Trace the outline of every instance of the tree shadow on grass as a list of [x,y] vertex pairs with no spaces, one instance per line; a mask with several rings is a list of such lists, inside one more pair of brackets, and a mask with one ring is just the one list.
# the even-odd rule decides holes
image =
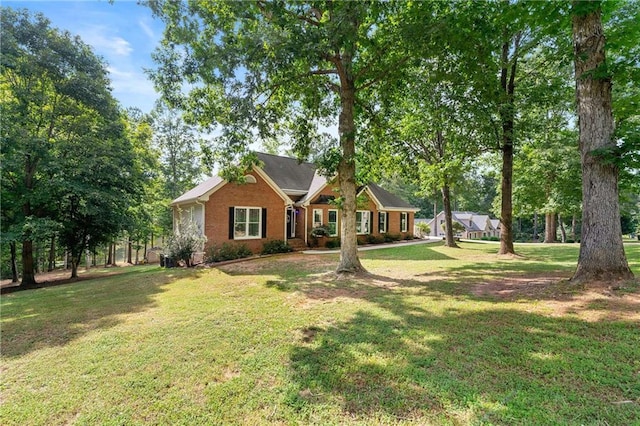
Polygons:
[[366,421],[370,418],[389,418],[393,421],[427,419],[434,422],[563,424],[570,423],[630,424],[640,415],[637,349],[639,342],[636,325],[629,323],[588,323],[572,318],[555,318],[509,309],[462,310],[452,309],[437,313],[430,312],[394,292],[379,293],[367,300],[376,304],[378,309],[358,311],[351,319],[328,326],[321,324],[306,327],[314,333],[303,333],[303,338],[291,351],[291,378],[297,385],[287,397],[288,404],[301,412],[319,410],[328,404],[339,404],[344,414]]
[[133,268],[118,275],[78,281],[72,283],[13,293],[2,297],[2,332],[0,337],[2,356],[10,358],[23,356],[33,351],[49,347],[62,346],[94,330],[110,328],[121,322],[119,315],[140,312],[155,306],[153,296],[165,290],[165,286],[178,279],[199,275],[202,271],[196,270]]
[[[295,384],[287,392],[285,402],[302,416],[317,418],[328,407],[339,405],[344,417],[364,422],[477,423],[515,424],[630,424],[640,416],[640,366],[637,349],[640,345],[637,321],[602,316],[591,322],[566,313],[555,315],[539,314],[513,304],[514,300],[473,293],[474,286],[514,276],[526,280],[538,271],[513,262],[497,270],[488,261],[402,279],[367,273],[350,279],[336,279],[328,267],[290,276],[272,263],[268,266],[271,276],[266,285],[277,290],[303,294],[307,304],[335,302],[349,298],[368,302],[349,319],[337,322],[326,317],[299,330],[299,341],[291,349],[290,380]],[[620,300],[618,307],[597,299],[573,310],[621,309],[632,312],[638,303]],[[525,297],[530,300],[554,301],[557,295],[538,292]],[[260,267],[242,273],[261,274]],[[550,274],[536,262],[540,274]],[[439,302],[448,308],[437,307]]]

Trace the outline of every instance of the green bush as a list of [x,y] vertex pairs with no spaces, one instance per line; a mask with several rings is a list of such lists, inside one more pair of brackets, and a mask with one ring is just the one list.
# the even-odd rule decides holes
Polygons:
[[244,244],[237,244],[223,243],[221,246],[213,245],[209,247],[206,252],[206,261],[212,263],[249,257],[254,253]]
[[370,244],[377,244],[384,243],[385,241],[384,237],[370,234],[366,236],[366,242]]
[[410,233],[409,233],[405,235],[404,235],[403,239],[406,240],[412,240],[414,239],[414,235]]
[[400,241],[402,238],[403,237],[399,234],[385,234],[383,238],[384,238],[384,242],[389,242]]
[[415,226],[418,232],[421,237],[430,235],[431,231],[430,227],[427,223],[423,222],[417,222]]
[[327,248],[332,249],[339,248],[341,244],[339,239],[335,238],[337,239],[330,239],[326,241],[325,246]]
[[261,249],[261,254],[265,255],[268,254],[287,253],[293,251],[293,248],[286,242],[282,240],[269,240],[263,244],[262,251]]

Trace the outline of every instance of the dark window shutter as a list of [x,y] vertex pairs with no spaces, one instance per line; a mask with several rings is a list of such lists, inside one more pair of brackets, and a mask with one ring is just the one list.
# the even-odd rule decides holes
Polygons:
[[383,213],[382,212],[378,212],[378,232],[380,233],[382,229],[381,230],[382,218]]
[[229,207],[229,239],[232,240],[234,239],[234,218],[235,208],[233,207]]
[[262,208],[262,233],[261,237],[264,238],[266,238],[267,234],[267,210],[266,208]]
[[374,232],[374,216],[373,211],[370,211],[369,220],[369,234],[375,233]]

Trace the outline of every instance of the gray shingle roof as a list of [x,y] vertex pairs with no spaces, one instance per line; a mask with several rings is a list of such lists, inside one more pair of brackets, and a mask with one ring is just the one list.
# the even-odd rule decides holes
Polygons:
[[300,163],[297,159],[262,153],[257,153],[258,158],[263,162],[262,169],[285,193],[289,191],[309,191],[315,172],[315,165],[305,162]]
[[395,195],[387,191],[374,183],[368,183],[368,187],[378,201],[379,201],[383,208],[399,208],[414,209],[414,207],[402,199]]
[[219,184],[225,180],[218,176],[213,176],[203,182],[192,189],[183,194],[179,197],[172,201],[171,205],[194,201],[198,198],[202,196],[211,190]]
[[[313,197],[327,183],[327,179],[317,173],[314,165],[307,162],[300,162],[296,159],[257,152],[258,159],[263,163],[260,167],[283,192],[297,192],[304,196],[298,203],[303,203],[309,201],[309,197]],[[405,201],[374,183],[369,183],[367,187],[382,206],[383,209],[399,209],[418,210]],[[174,200],[171,205],[192,202],[208,193],[224,181],[220,176],[213,176]]]

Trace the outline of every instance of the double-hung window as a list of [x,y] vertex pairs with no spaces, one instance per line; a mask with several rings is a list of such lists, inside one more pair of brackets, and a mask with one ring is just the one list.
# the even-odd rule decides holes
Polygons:
[[370,234],[370,211],[356,211],[356,234]]
[[380,212],[378,213],[379,217],[379,233],[386,233],[387,231],[387,216],[388,218],[387,212]]
[[250,239],[261,238],[261,208],[249,207],[235,207],[234,218],[234,239]]
[[323,225],[323,210],[321,209],[313,209],[313,226],[314,228],[319,227]]
[[401,232],[407,232],[408,230],[408,213],[404,212],[401,212],[400,217],[400,222]]
[[338,210],[328,210],[328,221],[329,235],[332,236],[337,236],[338,234]]

